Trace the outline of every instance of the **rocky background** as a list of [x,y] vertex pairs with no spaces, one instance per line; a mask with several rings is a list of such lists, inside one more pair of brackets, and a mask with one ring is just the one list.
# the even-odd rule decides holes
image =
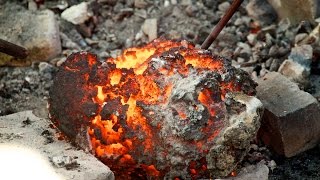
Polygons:
[[[32,110],[35,115],[42,118],[47,118],[47,105],[48,91],[52,84],[52,80],[57,69],[70,53],[82,50],[96,53],[101,60],[110,57],[116,57],[123,49],[133,46],[138,46],[158,37],[164,37],[174,39],[185,39],[200,46],[215,25],[231,4],[231,0],[155,0],[93,0],[89,1],[73,0],[0,0],[0,38],[25,47],[30,51],[27,59],[18,59],[0,53],[0,116],[27,110]],[[272,127],[279,131],[279,137],[283,137],[283,147],[274,147],[277,145],[268,144],[263,135],[256,142],[252,142],[251,150],[246,158],[239,167],[244,172],[251,172],[260,177],[272,179],[320,179],[320,148],[318,144],[320,139],[319,119],[320,81],[320,40],[320,21],[318,1],[314,0],[303,1],[299,0],[290,1],[262,0],[245,0],[242,5],[209,49],[214,53],[229,58],[234,66],[244,70],[251,74],[253,79],[259,82],[260,91],[258,95],[275,121],[281,124],[285,127],[293,121],[300,127],[315,127],[305,131],[298,131],[298,136],[310,138],[310,142],[300,141],[308,148],[298,147],[283,135],[296,131],[280,127]],[[276,106],[286,107],[289,113],[277,113],[271,108]],[[280,92],[267,90],[277,81],[277,87],[286,87]],[[276,98],[281,93],[292,95],[289,104],[287,99]],[[297,101],[293,95],[307,99],[304,104]],[[240,173],[238,178],[248,179],[245,175],[251,173]],[[311,112],[316,117],[308,117]],[[266,78],[275,80],[265,82]],[[269,97],[264,93],[276,95]],[[285,148],[296,149],[291,152]]]

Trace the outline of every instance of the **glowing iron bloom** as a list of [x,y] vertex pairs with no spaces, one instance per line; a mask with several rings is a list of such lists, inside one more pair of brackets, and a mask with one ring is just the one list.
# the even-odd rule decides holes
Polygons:
[[[126,49],[119,57],[114,59],[110,58],[103,62],[98,61],[95,55],[85,52],[72,54],[62,66],[56,76],[50,93],[49,108],[52,121],[68,136],[84,148],[90,148],[91,152],[115,172],[116,177],[129,179],[140,178],[175,178],[186,179],[207,178],[219,175],[229,174],[245,153],[246,148],[236,143],[247,145],[254,136],[259,126],[259,113],[254,113],[249,118],[252,123],[247,126],[248,119],[244,120],[248,106],[243,102],[250,99],[250,103],[259,101],[246,95],[254,95],[256,85],[249,77],[247,73],[232,67],[229,61],[223,58],[212,55],[210,51],[198,49],[188,42],[158,39],[144,46]],[[228,157],[238,156],[231,160],[227,159],[230,167],[224,167],[219,164],[219,157],[224,155]],[[226,138],[232,132],[236,132],[240,136],[243,131],[247,136]],[[242,124],[238,131],[232,128],[234,122]],[[256,109],[261,109],[261,104],[257,103]],[[236,116],[240,121],[233,120]]]

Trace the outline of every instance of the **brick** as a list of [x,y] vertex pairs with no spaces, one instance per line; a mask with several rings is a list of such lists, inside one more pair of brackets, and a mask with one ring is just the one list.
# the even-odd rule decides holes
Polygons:
[[301,91],[297,85],[279,73],[275,72],[272,72],[267,74],[258,81],[257,96],[261,101],[265,107],[265,111],[263,117],[261,127],[259,131],[259,136],[266,144],[271,146],[277,153],[290,157],[294,156],[317,145],[320,140],[320,108],[319,104],[315,98],[307,92]]

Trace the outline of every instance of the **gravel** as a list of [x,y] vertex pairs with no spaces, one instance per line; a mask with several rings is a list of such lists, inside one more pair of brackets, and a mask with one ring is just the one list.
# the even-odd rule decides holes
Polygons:
[[[147,0],[131,0],[125,1],[105,0],[89,1],[88,5],[93,14],[91,18],[85,23],[80,25],[75,25],[64,20],[60,16],[62,11],[67,8],[66,3],[70,6],[79,4],[81,0],[63,0],[62,7],[60,2],[47,1],[43,4],[38,4],[39,9],[49,8],[55,12],[55,16],[59,23],[62,52],[59,56],[46,63],[33,62],[30,67],[0,67],[0,116],[31,109],[38,117],[47,118],[47,105],[48,91],[52,84],[52,79],[58,66],[64,61],[65,57],[76,51],[83,50],[95,53],[103,60],[120,52],[127,47],[140,45],[148,42],[150,37],[141,30],[146,19],[157,19],[157,37],[179,38],[188,40],[199,46],[204,40],[230,4],[232,0],[204,0],[200,1],[188,0],[159,0],[155,1]],[[285,19],[278,23],[274,21],[259,21],[260,15],[258,19],[249,16],[246,9],[248,2],[245,1],[209,49],[214,53],[234,60],[233,64],[251,73],[253,78],[258,78],[269,71],[278,71],[279,67],[288,57],[294,44],[310,44],[313,49],[311,68],[312,79],[318,81],[311,81],[310,86],[306,89],[319,98],[319,79],[320,66],[319,59],[320,55],[319,44],[314,34],[317,34],[316,24],[308,23],[303,23],[293,26]],[[259,147],[252,150],[241,166],[259,162],[263,159],[270,169],[269,179],[315,179],[319,177],[320,162],[319,147],[311,150],[289,159],[278,157],[259,142],[252,142]],[[28,8],[28,0],[0,0],[1,5],[8,3],[18,4]]]

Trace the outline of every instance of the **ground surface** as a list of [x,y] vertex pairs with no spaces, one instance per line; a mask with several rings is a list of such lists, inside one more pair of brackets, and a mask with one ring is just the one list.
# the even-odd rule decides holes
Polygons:
[[[231,1],[214,0],[192,1],[180,1],[176,4],[165,5],[164,1],[148,1],[147,5],[143,8],[136,7],[133,0],[125,1],[116,1],[108,0],[96,7],[96,16],[98,21],[93,29],[93,35],[87,38],[81,35],[73,25],[61,19],[59,15],[61,11],[55,10],[60,26],[63,52],[61,56],[47,63],[35,63],[29,67],[0,67],[0,116],[27,110],[32,110],[39,118],[47,118],[47,99],[49,95],[48,91],[57,68],[57,62],[63,61],[67,55],[74,51],[85,50],[97,53],[100,58],[114,56],[124,48],[148,42],[148,38],[140,29],[146,18],[156,18],[158,23],[157,29],[159,37],[163,36],[171,38],[185,39],[199,45],[204,41],[211,29],[217,22]],[[233,64],[246,70],[255,78],[268,70],[276,72],[281,62],[287,57],[298,30],[305,31],[300,27],[287,28],[282,24],[268,24],[257,28],[252,18],[248,16],[245,7],[246,1],[210,48],[216,54],[232,59]],[[277,165],[269,174],[270,179],[320,179],[319,169],[320,159],[319,147],[292,158],[288,159],[277,157],[272,153],[260,152],[253,160],[249,158],[245,161],[255,163],[263,158],[269,160],[274,159]],[[268,29],[258,34],[258,42],[263,42],[263,46],[253,46],[248,40],[247,36],[251,33],[262,28]],[[319,85],[311,86],[310,90],[319,98]],[[320,84],[319,76],[313,75],[313,84]],[[27,1],[18,1],[12,1],[27,8]],[[69,4],[77,4],[78,0],[71,0]],[[266,36],[266,32],[270,32],[272,39]],[[75,43],[70,47],[70,42]],[[318,64],[314,71],[317,72]],[[3,0],[0,3],[5,4]]]

